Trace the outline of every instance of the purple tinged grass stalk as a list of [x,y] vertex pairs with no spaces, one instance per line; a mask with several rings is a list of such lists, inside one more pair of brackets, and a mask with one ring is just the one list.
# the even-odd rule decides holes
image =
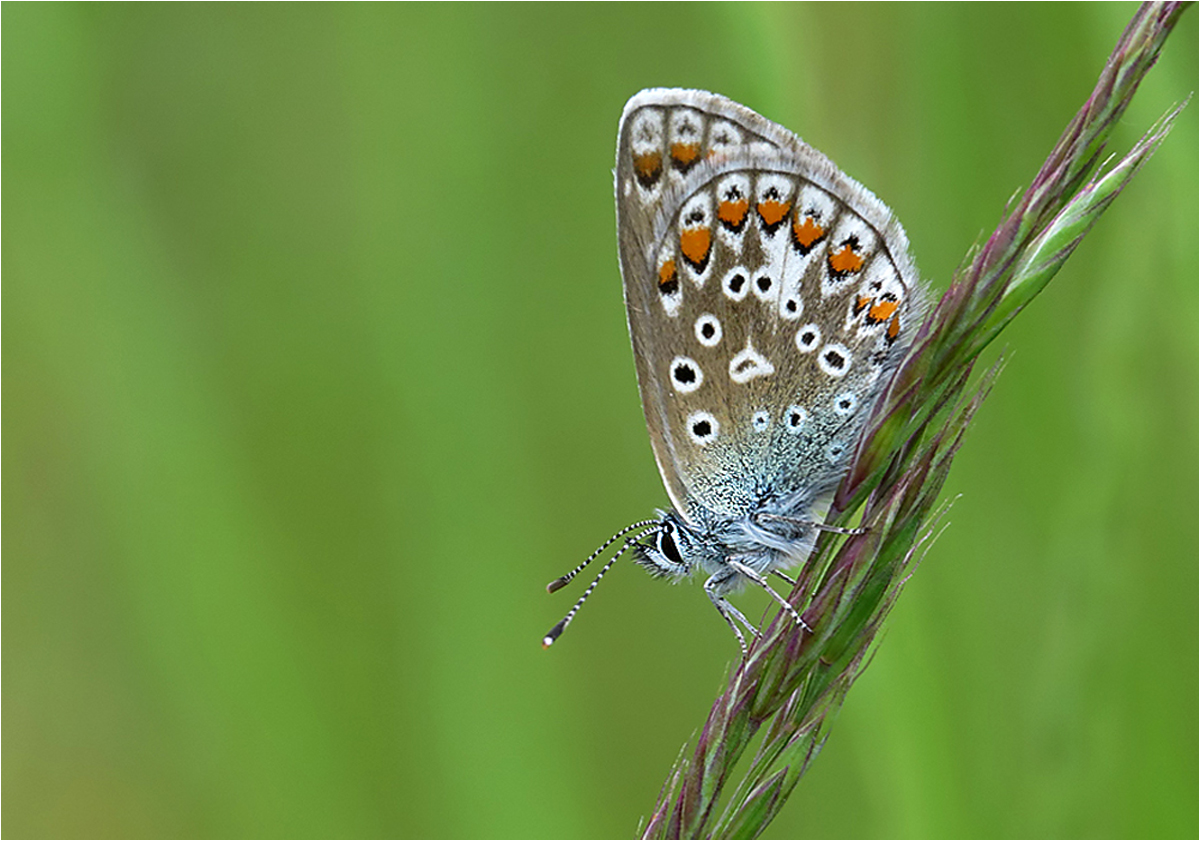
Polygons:
[[[849,471],[835,495],[828,522],[844,525],[859,514],[866,533],[846,537],[824,532],[789,598],[813,632],[802,631],[787,614],[779,613],[752,646],[715,703],[691,753],[681,754],[644,829],[644,838],[757,837],[775,817],[823,745],[847,691],[870,659],[877,633],[937,527],[936,501],[966,430],[999,373],[1000,362],[967,387],[979,352],[1044,288],[1100,216],[1164,140],[1183,105],[1166,114],[1114,167],[1102,169],[1105,144],[1187,4],[1149,2],[1138,9],[1105,65],[1091,95],[1069,125],[1028,189],[1009,209],[985,245],[973,248],[949,287],[922,324],[913,343],[869,417]],[[739,781],[724,798],[737,763],[758,733],[763,738]]]

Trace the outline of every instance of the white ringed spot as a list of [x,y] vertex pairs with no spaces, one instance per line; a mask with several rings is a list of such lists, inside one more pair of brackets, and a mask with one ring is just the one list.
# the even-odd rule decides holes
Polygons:
[[686,421],[687,431],[692,441],[700,446],[705,446],[718,438],[720,428],[719,423],[712,414],[704,411],[697,411],[690,414]]
[[827,458],[830,462],[835,464],[842,461],[847,452],[847,447],[842,443],[838,442],[834,442],[827,447],[825,453]]
[[836,378],[843,377],[849,370],[852,359],[851,353],[845,346],[838,343],[829,343],[822,348],[817,358],[819,367],[827,375]]
[[751,287],[753,292],[758,299],[765,302],[770,302],[778,296],[779,282],[769,267],[763,267],[755,273]]
[[807,419],[807,411],[801,405],[793,404],[786,409],[785,418],[785,427],[791,433],[798,434],[803,427]]
[[720,343],[723,333],[721,323],[717,317],[709,313],[705,313],[698,317],[694,326],[695,335],[698,342],[705,347],[713,347]]
[[722,288],[726,297],[736,302],[742,301],[748,293],[750,288],[750,274],[743,266],[737,266],[727,272],[722,282]]
[[684,394],[694,392],[702,385],[704,378],[702,370],[695,361],[685,356],[676,356],[670,364],[670,379],[675,390]]
[[751,339],[747,338],[746,347],[732,358],[729,365],[729,374],[734,383],[743,384],[754,378],[769,376],[775,373],[774,365],[753,347]]
[[804,308],[803,300],[797,291],[783,297],[780,303],[779,311],[780,317],[786,320],[796,320],[803,314]]
[[757,432],[764,432],[769,428],[771,420],[769,413],[763,409],[753,414],[751,421],[752,428]]
[[856,394],[850,391],[846,391],[834,398],[834,413],[841,416],[848,416],[854,413],[858,406],[858,398]]
[[820,327],[815,323],[810,323],[800,328],[796,335],[795,341],[798,349],[801,353],[808,353],[814,350],[820,343],[822,337]]

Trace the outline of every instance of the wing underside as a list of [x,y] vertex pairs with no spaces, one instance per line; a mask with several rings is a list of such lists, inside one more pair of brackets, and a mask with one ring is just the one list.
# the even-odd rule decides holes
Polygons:
[[659,468],[676,509],[686,517],[743,515],[777,499],[814,497],[831,489],[843,471],[864,413],[895,361],[920,307],[904,233],[884,204],[789,132],[725,98],[693,91],[646,91],[632,99],[621,122],[616,177],[621,260],[629,322],[644,410]]

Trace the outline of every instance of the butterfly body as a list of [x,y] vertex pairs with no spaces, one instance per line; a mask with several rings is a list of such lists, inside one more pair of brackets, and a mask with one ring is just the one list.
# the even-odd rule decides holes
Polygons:
[[720,95],[694,90],[650,89],[633,96],[621,117],[614,172],[620,257],[628,321],[644,412],[655,457],[672,506],[624,544],[652,575],[678,579],[702,570],[708,595],[741,639],[734,617],[749,625],[724,597],[748,581],[767,587],[765,575],[802,564],[813,548],[826,501],[846,471],[867,412],[879,396],[917,324],[923,301],[904,231],[889,209],[820,153],[782,127]]

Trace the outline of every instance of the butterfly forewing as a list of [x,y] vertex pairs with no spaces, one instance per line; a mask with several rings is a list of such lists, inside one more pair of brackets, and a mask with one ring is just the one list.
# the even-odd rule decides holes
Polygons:
[[920,304],[904,232],[886,207],[824,157],[783,128],[722,97],[697,91],[656,90],[639,93],[627,106],[621,125],[616,173],[619,238],[627,308],[644,411],[659,468],[674,506],[684,517],[745,515],[765,502],[799,496],[809,499],[830,490],[843,471],[865,412],[902,347]]

